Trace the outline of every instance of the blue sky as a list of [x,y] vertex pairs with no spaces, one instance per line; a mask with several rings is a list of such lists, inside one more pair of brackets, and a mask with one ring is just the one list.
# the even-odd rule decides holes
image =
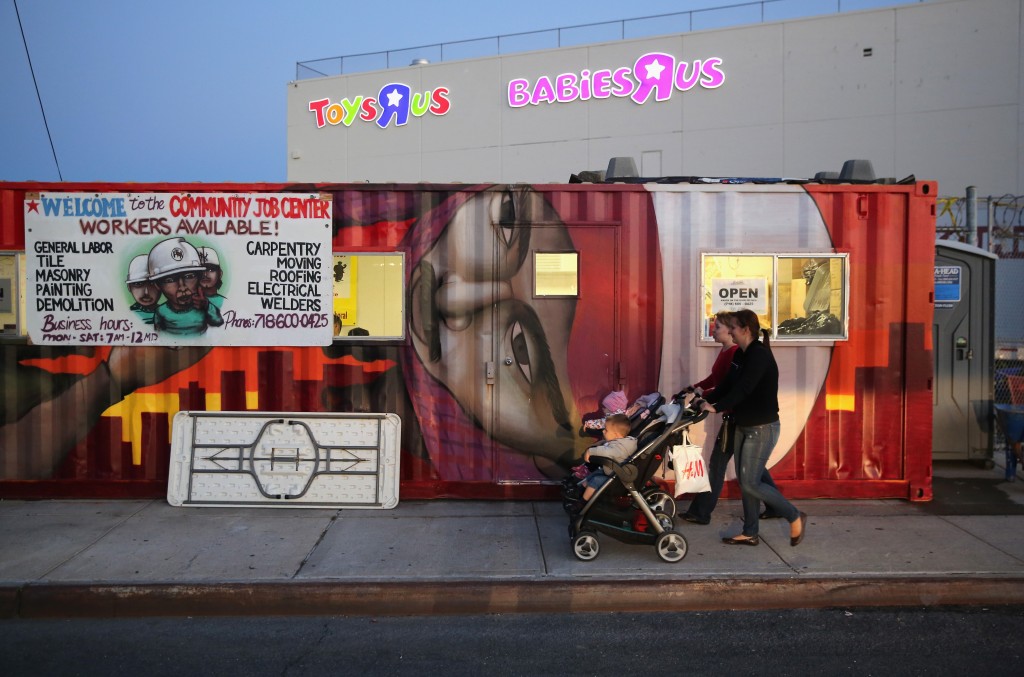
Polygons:
[[[286,84],[296,78],[296,62],[330,57],[721,6],[743,0],[650,0],[632,6],[617,0],[572,1],[519,0],[515,3],[393,0],[389,2],[229,0],[17,0],[17,6],[64,181],[205,181],[277,182],[286,180]],[[0,181],[57,181],[58,175],[28,63],[13,0],[0,0]],[[766,4],[766,12],[780,19],[842,8],[850,10],[898,4],[880,0],[786,0]],[[728,11],[702,19],[708,22],[748,23]]]

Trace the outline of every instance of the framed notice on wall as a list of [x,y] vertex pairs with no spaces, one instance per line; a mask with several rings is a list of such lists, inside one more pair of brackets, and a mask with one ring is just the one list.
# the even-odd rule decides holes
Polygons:
[[767,280],[763,278],[712,278],[711,283],[712,301],[711,310],[713,314],[722,311],[734,312],[744,309],[748,309],[759,315],[767,313],[768,305]]
[[44,193],[28,195],[24,205],[27,264],[27,320],[29,337],[38,344],[127,345],[328,345],[332,338],[331,200],[314,194],[87,193]]

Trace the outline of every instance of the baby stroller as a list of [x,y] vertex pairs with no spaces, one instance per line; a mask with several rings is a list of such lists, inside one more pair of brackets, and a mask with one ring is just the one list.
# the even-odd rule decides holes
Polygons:
[[[665,398],[657,392],[639,399],[646,399],[648,405],[637,408],[636,403],[626,412],[630,419],[631,428],[629,435],[638,440],[638,449],[643,449],[643,438],[652,439],[655,431],[664,427],[665,421],[659,419],[659,410],[665,403]],[[578,483],[586,474],[600,467],[599,463],[583,463],[576,472],[571,471],[562,481],[562,496],[564,509],[569,513],[578,503],[583,493]],[[665,491],[654,481],[653,472],[648,475],[650,477],[641,489],[641,493],[653,508],[674,517],[676,516],[676,505],[674,499],[669,492]],[[654,454],[646,462],[655,463],[655,471],[663,460],[660,454]],[[599,428],[592,428],[588,430],[581,429],[581,436],[592,434]],[[646,475],[646,466],[640,474]],[[599,435],[594,439],[600,439]]]
[[[678,562],[686,556],[687,543],[683,535],[674,530],[673,516],[664,511],[657,501],[650,500],[643,494],[671,444],[678,443],[683,430],[707,417],[706,412],[684,408],[678,400],[659,408],[659,415],[643,429],[638,437],[638,450],[622,464],[612,464],[614,476],[602,486],[584,504],[580,498],[568,509],[570,516],[569,533],[574,555],[585,562],[596,558],[600,549],[598,532],[626,543],[654,545],[659,557],[666,562]],[[658,488],[658,492],[648,491],[649,497],[667,493]]]

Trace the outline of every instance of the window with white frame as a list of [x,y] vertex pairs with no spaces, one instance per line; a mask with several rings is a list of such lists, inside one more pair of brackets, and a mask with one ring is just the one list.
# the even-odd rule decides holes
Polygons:
[[712,318],[720,311],[752,310],[758,317],[761,327],[770,330],[773,340],[847,340],[848,274],[848,258],[846,254],[823,253],[819,254],[705,253],[701,261],[702,307],[701,341],[711,341]]
[[336,253],[333,258],[333,318],[335,339],[404,339],[405,323],[404,313],[405,297],[404,253]]
[[22,282],[22,273],[25,269],[25,253],[0,253],[0,337],[9,338],[20,338],[25,336],[25,305],[24,288]]

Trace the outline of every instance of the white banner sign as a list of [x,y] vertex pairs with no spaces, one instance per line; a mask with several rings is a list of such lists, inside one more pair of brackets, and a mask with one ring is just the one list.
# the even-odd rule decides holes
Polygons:
[[313,194],[83,193],[44,193],[25,196],[28,328],[30,339],[38,344],[133,345],[328,345],[332,339],[332,201]]
[[768,311],[767,279],[763,278],[712,278],[712,302],[711,312],[716,313],[722,311],[734,312],[744,309],[748,309],[759,315],[765,315]]

